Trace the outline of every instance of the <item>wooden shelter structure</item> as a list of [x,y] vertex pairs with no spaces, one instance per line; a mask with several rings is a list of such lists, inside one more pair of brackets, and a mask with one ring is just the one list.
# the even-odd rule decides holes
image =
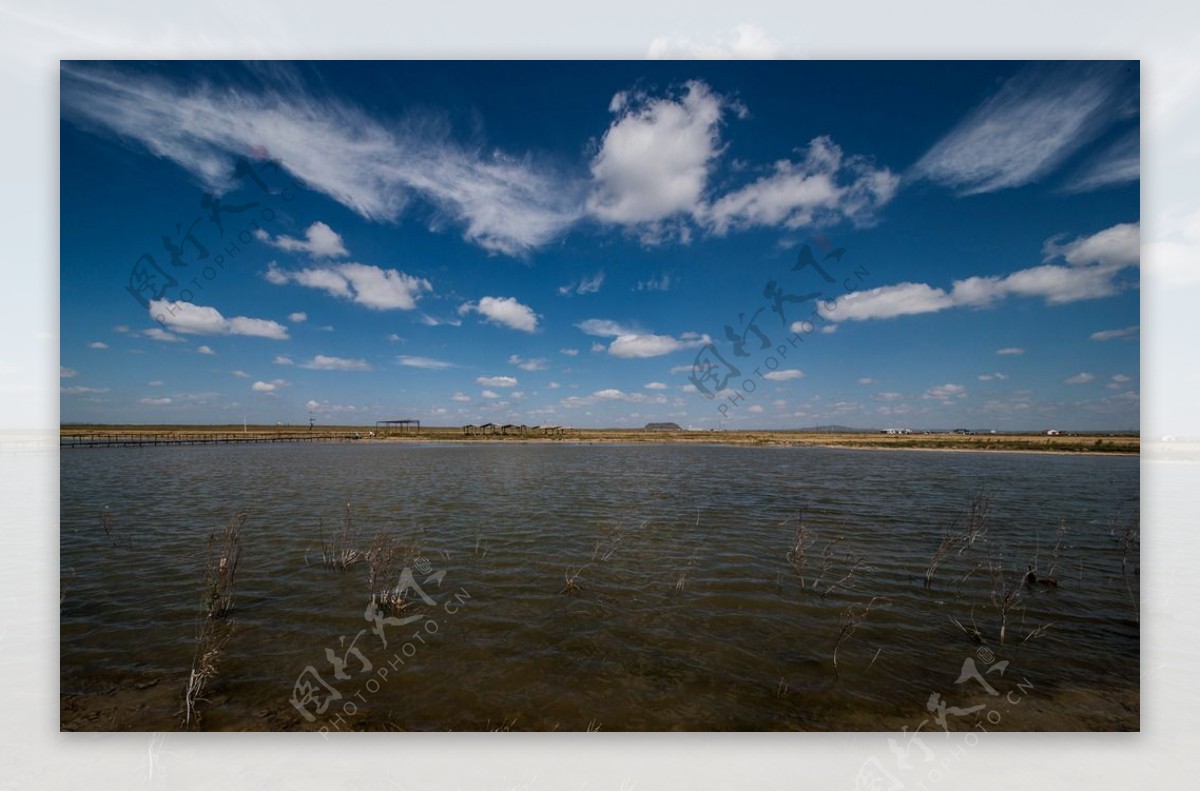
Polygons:
[[385,420],[377,420],[375,423],[378,435],[385,431],[389,432],[394,429],[400,434],[420,434],[420,421],[417,419],[389,419]]

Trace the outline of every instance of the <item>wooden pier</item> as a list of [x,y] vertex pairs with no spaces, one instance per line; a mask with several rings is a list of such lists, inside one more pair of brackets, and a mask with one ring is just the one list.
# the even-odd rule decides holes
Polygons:
[[186,445],[205,445],[251,443],[339,442],[360,439],[361,433],[302,432],[250,433],[225,432],[220,433],[164,432],[160,433],[64,433],[60,435],[60,448],[173,446]]

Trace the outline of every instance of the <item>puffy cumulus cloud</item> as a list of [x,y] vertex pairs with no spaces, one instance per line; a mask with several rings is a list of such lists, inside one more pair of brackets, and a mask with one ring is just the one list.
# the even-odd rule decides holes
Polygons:
[[93,341],[88,344],[88,348],[99,350],[104,350],[109,348],[109,345],[103,342],[99,341]]
[[488,389],[484,389],[481,393],[481,397],[489,399],[499,399],[499,394],[495,392]]
[[1088,384],[1096,379],[1095,375],[1087,372],[1083,372],[1064,379],[1064,384]]
[[1043,246],[1047,261],[1062,259],[1066,264],[1047,263],[1003,276],[974,276],[953,282],[951,290],[947,290],[922,283],[903,283],[854,292],[846,295],[832,307],[822,303],[818,311],[825,319],[837,321],[882,319],[939,312],[953,308],[981,308],[990,306],[1010,296],[1042,299],[1048,306],[1112,296],[1126,286],[1118,279],[1124,270],[1139,264],[1139,224],[1133,223],[1114,226],[1092,235],[1065,242],[1056,237]]
[[370,221],[397,221],[410,205],[419,203],[433,230],[456,225],[466,240],[488,250],[519,256],[552,241],[583,214],[584,185],[550,166],[538,163],[531,152],[508,153],[473,142],[460,145],[444,119],[414,112],[400,119],[377,120],[358,107],[307,88],[301,75],[280,66],[270,74],[259,70],[262,86],[223,86],[212,82],[172,81],[114,65],[70,64],[63,67],[62,88],[63,118],[139,143],[155,155],[173,161],[190,172],[211,191],[220,193],[234,186],[236,157],[269,141],[271,157],[308,188],[327,196]]
[[265,393],[273,393],[279,389],[289,385],[289,383],[281,379],[276,379],[271,381],[257,381],[252,384],[250,389],[254,392]]
[[293,271],[282,270],[272,261],[264,278],[276,285],[294,283],[323,291],[335,297],[342,298],[375,310],[412,310],[423,292],[432,292],[432,286],[426,279],[408,275],[394,269],[383,269],[376,266],[357,263],[345,263],[311,267]]
[[441,370],[450,368],[455,365],[446,361],[426,357],[402,355],[396,358],[397,362],[403,366],[431,370]]
[[616,118],[603,136],[600,147],[591,164],[594,187],[587,201],[588,212],[602,221],[626,225],[657,222],[680,214],[691,214],[701,203],[708,179],[710,166],[719,153],[721,117],[727,102],[701,81],[685,83],[681,95],[655,98],[640,92],[622,92],[615,95],[609,108]]
[[572,357],[578,356],[579,350],[575,348],[564,348],[559,350],[560,354],[567,356]]
[[299,240],[283,234],[273,238],[262,228],[255,230],[254,235],[258,240],[287,252],[303,252],[314,258],[341,258],[349,255],[341,236],[325,223],[318,221],[311,224],[305,232],[305,239]]
[[73,369],[66,367],[60,366],[60,378],[72,378],[77,376],[77,371]]
[[717,234],[722,235],[730,231],[758,227],[781,227],[789,229],[829,225],[846,219],[858,227],[874,223],[877,210],[893,198],[899,186],[900,178],[887,168],[877,168],[865,157],[846,157],[841,148],[826,135],[812,140],[801,161],[781,160],[775,164],[772,172],[743,187],[723,196],[700,212],[703,221]]
[[461,305],[458,310],[460,315],[474,312],[484,317],[486,322],[529,333],[536,332],[538,317],[529,306],[522,304],[516,298],[486,296],[475,302],[468,302]]
[[273,363],[277,365],[293,365],[294,361],[291,357],[282,355],[278,355],[273,359]]
[[670,403],[667,397],[661,393],[649,394],[638,392],[626,392],[616,388],[605,388],[584,396],[571,396],[560,401],[561,407],[574,408],[591,406],[601,402],[624,402],[633,404],[662,405]]
[[289,314],[288,318],[290,322],[298,324],[307,321],[308,317],[305,312],[296,312]]
[[318,354],[306,363],[301,364],[302,368],[317,370],[360,371],[371,370],[371,366],[366,360],[343,358]]
[[516,377],[502,376],[481,376],[476,378],[475,382],[481,386],[503,388],[513,388],[518,385],[518,381]]
[[804,377],[804,371],[797,369],[782,369],[768,372],[763,375],[764,379],[772,381],[788,381],[798,379]]
[[226,318],[216,308],[184,302],[171,303],[165,300],[150,301],[149,312],[151,317],[176,333],[200,335],[235,335],[257,337],[279,340],[286,340],[288,336],[286,327],[272,320],[238,316]]
[[210,347],[206,345],[201,345],[197,347],[197,353],[207,355],[216,355],[215,351]]
[[611,356],[622,358],[645,358],[661,356],[685,349],[696,348],[711,342],[710,336],[690,332],[684,333],[679,338],[634,330],[612,320],[600,319],[588,319],[575,325],[589,335],[614,338],[606,347],[598,342],[593,345],[593,351],[602,351],[606,349]]
[[451,398],[452,401],[463,403],[471,402],[471,397],[466,395],[461,392],[456,392]]
[[963,399],[968,395],[965,387],[961,385],[948,383],[931,388],[923,394],[923,399],[930,399],[939,401],[943,403],[949,403],[956,399]]
[[1029,184],[1050,173],[1115,120],[1137,110],[1137,78],[1129,74],[1123,64],[1112,62],[1069,63],[1028,67],[1004,83],[997,92],[969,114],[913,166],[913,175],[949,186],[962,194],[984,193]]

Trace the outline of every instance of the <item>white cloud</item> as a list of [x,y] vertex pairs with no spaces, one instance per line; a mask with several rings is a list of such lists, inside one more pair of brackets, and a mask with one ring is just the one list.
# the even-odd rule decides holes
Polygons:
[[1006,348],[998,349],[996,352],[997,355],[1005,356],[1022,355],[1026,352],[1023,348],[1013,347],[1008,347]]
[[551,390],[559,389],[562,386],[558,382],[552,381],[548,384],[548,388]]
[[514,353],[508,360],[509,364],[516,366],[522,370],[529,372],[533,372],[546,370],[549,365],[547,360],[543,358],[524,359]]
[[1008,376],[1002,373],[996,372],[994,373],[984,374],[978,375],[977,379],[980,381],[991,381],[996,380],[1003,381],[1008,379]]
[[210,355],[216,355],[215,351],[206,345],[199,345],[196,350],[199,354]]
[[291,357],[279,355],[274,358],[273,363],[277,365],[292,365],[295,363]]
[[158,387],[164,384],[164,380],[155,380],[147,382],[147,385],[153,387]]
[[574,357],[579,354],[579,350],[574,348],[565,348],[559,350],[560,353],[567,356]]
[[195,175],[209,190],[220,193],[232,186],[234,157],[266,142],[274,159],[311,189],[326,195],[371,221],[395,221],[415,198],[432,207],[430,227],[443,227],[447,218],[462,228],[464,238],[486,249],[516,255],[548,243],[582,215],[582,185],[537,162],[527,153],[510,154],[477,143],[458,144],[444,119],[414,113],[382,123],[349,103],[305,91],[300,76],[281,67],[274,70],[282,76],[263,89],[221,89],[206,81],[174,82],[111,66],[75,64],[63,67],[62,94],[63,116],[141,143],[154,155],[172,160]]
[[1116,374],[1111,377],[1112,381],[1118,383],[1126,383],[1131,381],[1131,377],[1121,374]]
[[456,392],[451,398],[452,401],[463,403],[471,402],[471,398],[467,396],[461,392]]
[[481,392],[481,397],[489,399],[495,399],[499,398],[499,394],[490,390],[486,389]]
[[487,322],[530,333],[535,332],[537,328],[537,315],[527,306],[510,297],[506,298],[486,296],[475,302],[468,302],[461,305],[458,310],[461,316],[473,311],[483,316]]
[[250,376],[247,372],[240,370],[234,370],[230,373],[234,376],[240,378],[247,378]]
[[103,342],[99,341],[93,341],[88,344],[88,347],[92,349],[103,350],[109,348],[109,345]]
[[599,292],[605,280],[605,275],[602,271],[590,277],[583,278],[576,282],[569,283],[559,287],[557,291],[560,296],[570,296],[573,294],[581,295],[595,293]]
[[609,109],[617,117],[603,136],[600,149],[590,165],[594,186],[586,206],[592,215],[606,222],[631,225],[661,221],[674,215],[690,214],[700,205],[707,183],[710,165],[719,153],[719,126],[726,102],[701,81],[690,81],[685,86],[681,96],[654,99],[641,92],[622,92],[615,95]]
[[1137,335],[1140,331],[1140,325],[1134,325],[1123,328],[1111,330],[1099,331],[1091,334],[1090,339],[1094,341],[1106,341],[1124,338],[1131,338]]
[[923,399],[931,399],[940,401],[944,403],[949,403],[955,399],[961,399],[966,397],[967,393],[965,387],[961,385],[949,383],[931,388],[923,394]]
[[1070,384],[1086,384],[1096,379],[1094,374],[1083,372],[1065,379],[1063,383]]
[[179,333],[201,335],[238,335],[283,340],[288,338],[286,327],[274,321],[247,317],[225,317],[215,308],[184,302],[171,303],[165,300],[156,300],[149,303],[149,315],[166,326],[169,330]]
[[[679,338],[643,332],[628,328],[615,321],[602,319],[588,319],[575,325],[589,335],[615,338],[607,347],[608,353],[614,357],[627,358],[646,358],[659,356],[686,349],[699,347],[711,342],[710,336],[689,332],[682,334]],[[601,343],[593,344],[593,352],[606,349]]]
[[664,390],[669,387],[664,383],[658,382],[651,382],[644,385],[644,389],[651,390]]
[[783,160],[776,162],[772,173],[723,196],[702,212],[704,220],[716,234],[723,235],[729,231],[757,227],[782,227],[792,229],[833,224],[845,219],[857,226],[870,225],[874,220],[877,210],[892,199],[899,185],[899,177],[886,168],[876,168],[864,157],[845,157],[840,147],[827,136],[812,139],[802,162]]
[[60,378],[71,378],[77,376],[77,372],[73,369],[68,368],[66,367],[60,366]]
[[314,258],[339,258],[348,256],[349,254],[343,243],[342,237],[323,222],[318,221],[311,224],[306,231],[304,240],[298,240],[289,236],[282,235],[272,238],[264,229],[258,229],[255,233],[256,238],[270,245],[288,252],[303,252]]
[[748,412],[756,414],[761,414],[764,412],[764,408],[760,405],[756,405],[749,406]]
[[130,328],[125,325],[117,325],[112,328],[114,332],[118,333],[123,334],[130,332]]
[[305,312],[296,312],[289,314],[288,319],[293,323],[302,323],[306,321],[308,317]]
[[645,281],[638,281],[635,287],[635,291],[644,291],[665,292],[670,290],[673,280],[671,275],[667,273],[663,273],[660,277],[652,277]]
[[60,388],[60,394],[66,395],[100,394],[109,392],[110,388],[100,388],[85,386],[69,386]]
[[878,401],[890,402],[902,400],[905,396],[901,393],[897,392],[882,392],[874,394],[872,398]]
[[506,376],[480,376],[475,379],[477,384],[488,387],[511,388],[515,387],[519,384],[517,378]]
[[317,354],[308,363],[300,364],[303,368],[317,370],[363,371],[372,369],[370,364],[361,359],[348,359]]
[[397,362],[403,366],[433,370],[441,370],[451,368],[454,364],[441,360],[418,356],[401,355],[396,358]]
[[818,310],[823,318],[837,321],[882,319],[931,313],[958,307],[985,308],[1009,296],[1041,298],[1050,306],[1115,295],[1124,286],[1116,278],[1122,271],[1139,263],[1139,224],[1118,225],[1062,244],[1056,239],[1049,240],[1044,247],[1046,261],[1062,258],[1067,265],[1046,264],[1018,271],[1006,276],[974,276],[955,281],[949,291],[922,283],[901,283],[847,294],[830,309],[823,304]]
[[1083,192],[1140,180],[1140,144],[1138,131],[1134,130],[1117,140],[1100,153],[1089,160],[1070,180],[1064,188],[1066,192]]
[[165,406],[170,404],[174,401],[169,397],[147,397],[139,399],[139,404],[147,406]]
[[[433,327],[445,325],[456,327],[461,326],[462,323],[461,319],[453,318],[443,318],[435,317],[422,313],[419,320],[424,325]],[[398,335],[395,340],[399,340]]]
[[260,381],[254,382],[251,387],[252,391],[257,392],[270,393],[274,392],[280,388],[288,386],[289,383],[281,379],[276,379],[268,382]]
[[913,174],[949,186],[964,194],[983,193],[1027,184],[1044,177],[1111,123],[1119,114],[1128,113],[1131,99],[1136,109],[1136,81],[1126,77],[1123,63],[1079,62],[1046,67],[1029,67],[1004,83],[997,92],[969,114],[923,156],[913,168]]
[[764,379],[774,381],[788,381],[798,379],[804,377],[804,372],[798,369],[782,369],[780,370],[768,372],[763,375]]
[[873,384],[877,381],[870,377],[862,377],[857,380],[858,384],[867,385]]
[[376,266],[357,263],[345,263],[311,267],[295,271],[286,271],[279,268],[272,261],[265,276],[269,282],[280,285],[292,282],[324,291],[329,294],[375,310],[412,310],[423,292],[433,291],[429,280],[405,274],[394,269],[385,270]]
[[140,332],[143,336],[157,341],[171,343],[184,343],[186,339],[157,327],[153,327]]

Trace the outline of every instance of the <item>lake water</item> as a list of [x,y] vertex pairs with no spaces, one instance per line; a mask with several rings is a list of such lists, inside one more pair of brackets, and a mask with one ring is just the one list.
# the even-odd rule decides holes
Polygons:
[[[1138,729],[1139,628],[1137,547],[1122,538],[1140,503],[1137,457],[644,445],[359,443],[64,450],[61,456],[61,692],[64,729],[177,729],[182,689],[192,664],[208,533],[239,511],[247,512],[231,634],[202,712],[203,728],[217,730],[585,730],[914,730],[966,729],[987,716],[989,730]],[[367,566],[339,573],[321,565],[320,524],[336,529],[351,506],[357,547],[364,551],[379,532],[413,548],[413,575],[433,604],[418,601],[398,615],[421,617],[403,626],[367,620]],[[944,535],[963,530],[963,515],[981,489],[994,497],[985,535],[951,548],[928,588],[923,576]],[[789,564],[799,510],[804,509],[804,563]],[[1059,585],[1019,585],[1029,565]],[[1001,607],[1008,593],[1006,637],[1000,642]],[[577,573],[574,590],[564,593],[566,571]],[[100,527],[107,508],[115,543]]]

